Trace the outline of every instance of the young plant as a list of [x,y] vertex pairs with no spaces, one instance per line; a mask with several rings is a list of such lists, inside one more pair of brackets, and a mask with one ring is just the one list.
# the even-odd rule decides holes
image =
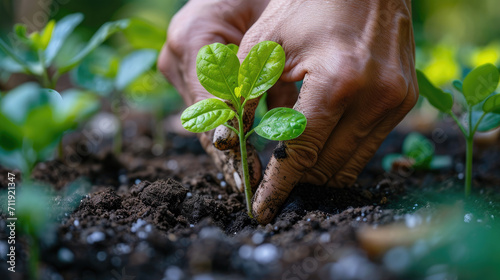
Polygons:
[[[303,114],[290,108],[276,108],[269,111],[262,119],[258,126],[246,133],[244,129],[245,125],[243,117],[246,103],[250,100],[258,98],[274,85],[283,72],[285,63],[285,53],[280,45],[271,41],[265,41],[254,45],[241,65],[236,54],[238,46],[232,45],[228,46],[218,43],[205,46],[200,49],[197,58],[197,76],[202,86],[210,93],[216,97],[203,100],[187,108],[181,116],[181,121],[184,128],[191,132],[200,133],[212,130],[219,126],[224,125],[236,133],[239,138],[243,178],[248,214],[252,219],[251,203],[252,195],[247,158],[247,139],[254,131],[260,136],[270,140],[284,141],[296,138],[304,131],[307,121]],[[238,124],[237,128],[227,124],[235,117]],[[226,102],[232,105],[231,109]]]
[[474,136],[477,131],[484,132],[500,126],[500,94],[494,92],[498,86],[500,78],[500,74],[498,68],[491,64],[485,64],[472,70],[465,78],[463,82],[457,80],[452,83],[455,89],[462,93],[465,100],[465,121],[463,124],[452,110],[453,104],[453,95],[434,86],[427,78],[423,72],[417,70],[417,77],[421,95],[428,99],[429,103],[442,112],[451,116],[457,124],[465,138],[466,142],[466,161],[465,184],[465,195],[467,196],[471,193],[472,178],[473,144]]
[[37,83],[28,83],[22,85],[6,94],[0,101],[0,164],[13,168],[20,169],[24,179],[29,178],[32,170],[37,162],[46,160],[52,157],[64,133],[69,130],[74,128],[82,121],[87,119],[99,109],[100,105],[99,100],[92,94],[74,90],[66,91],[63,97],[57,92],[53,90],[40,88]]
[[[24,73],[36,77],[40,82],[43,87],[54,89],[60,76],[74,68],[89,54],[97,47],[103,43],[107,38],[118,31],[123,30],[129,26],[129,20],[122,20],[105,23],[93,36],[86,45],[77,52],[73,54],[71,58],[63,61],[58,64],[57,58],[63,45],[75,28],[83,19],[83,15],[79,13],[66,16],[57,23],[53,20],[49,22],[43,30],[39,32],[34,32],[28,35],[26,25],[17,24],[14,28],[14,32],[9,35],[10,45],[0,38],[0,52],[4,52],[5,56],[0,63],[0,68],[10,73]],[[52,75],[49,67],[54,70]]]
[[78,66],[72,74],[73,81],[79,86],[95,92],[100,95],[107,97],[111,104],[111,110],[118,122],[113,143],[113,152],[118,155],[122,150],[122,117],[123,101],[122,94],[127,88],[132,83],[152,68],[156,62],[158,54],[157,50],[149,49],[142,49],[133,51],[120,60],[118,55],[114,52],[103,48],[98,49]]
[[402,148],[402,154],[389,154],[385,156],[382,162],[383,167],[387,172],[392,171],[397,171],[399,167],[410,169],[410,168],[426,170],[435,170],[445,168],[451,166],[451,156],[445,156],[435,155],[434,144],[424,136],[419,133],[414,132],[409,134],[408,134],[403,143]]

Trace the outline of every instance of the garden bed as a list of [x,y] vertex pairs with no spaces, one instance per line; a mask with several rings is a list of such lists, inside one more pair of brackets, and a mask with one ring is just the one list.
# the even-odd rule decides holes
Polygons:
[[[65,190],[68,184],[76,179],[81,183],[71,197],[61,198],[51,206],[63,209],[67,199],[81,200],[75,210],[58,213],[55,237],[47,237],[41,251],[41,279],[217,279],[401,279],[431,277],[436,274],[455,275],[460,271],[427,267],[421,271],[411,274],[414,257],[415,243],[400,245],[397,238],[386,248],[379,248],[383,241],[372,243],[365,230],[389,230],[385,225],[394,224],[399,225],[392,233],[430,225],[429,219],[439,215],[442,201],[457,211],[460,217],[473,217],[474,227],[496,229],[495,217],[500,211],[497,206],[500,200],[499,149],[496,145],[476,153],[473,198],[463,199],[463,173],[464,143],[455,130],[448,130],[446,142],[436,145],[437,154],[449,154],[453,157],[454,167],[438,172],[411,172],[406,176],[385,173],[380,166],[382,155],[399,151],[404,135],[400,133],[392,133],[362,174],[354,187],[342,189],[329,189],[315,186],[301,185],[296,187],[275,220],[266,226],[259,225],[247,216],[244,195],[232,192],[195,139],[170,134],[167,150],[160,156],[151,155],[147,146],[143,149],[137,148],[139,139],[134,139],[119,158],[111,154],[81,156],[78,167],[71,167],[58,161],[39,163],[32,175],[35,179],[50,184],[54,189]],[[1,279],[23,279],[26,272],[27,245],[23,242],[18,248],[18,273],[7,275],[5,260],[0,266]],[[1,235],[7,233],[4,218],[0,223]],[[8,172],[2,168],[1,177]]]

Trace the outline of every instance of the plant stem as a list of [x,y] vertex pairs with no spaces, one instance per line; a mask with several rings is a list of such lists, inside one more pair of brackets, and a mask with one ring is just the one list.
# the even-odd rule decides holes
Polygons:
[[467,132],[462,124],[459,120],[457,116],[451,111],[449,113],[450,115],[456,123],[465,137],[469,137],[468,136],[470,132],[469,130],[469,133]]
[[467,197],[469,196],[471,192],[472,180],[472,172],[473,150],[473,142],[474,132],[475,128],[473,128],[472,119],[472,106],[469,106],[467,114],[468,114],[468,120],[469,134],[466,138],[466,163],[465,186],[465,196]]
[[29,258],[28,262],[29,272],[29,278],[32,279],[39,279],[39,246],[37,238],[35,235],[31,235],[29,239],[30,239],[29,244],[30,245],[29,252]]
[[243,108],[240,115],[239,113],[237,117],[239,125],[239,132],[240,149],[241,157],[242,171],[244,179],[245,197],[246,197],[247,211],[250,218],[254,218],[252,214],[252,200],[253,194],[251,188],[249,176],[249,171],[247,159],[246,139],[244,131],[243,116]]
[[44,88],[48,88],[55,89],[55,85],[54,84],[51,80],[49,76],[47,67],[46,67],[43,54],[41,50],[39,50],[38,53],[38,58],[41,64],[42,68],[42,75],[41,77],[42,85]]
[[471,192],[472,180],[472,171],[473,151],[473,137],[467,137],[466,140],[466,163],[465,184],[465,196],[467,197],[469,196]]
[[115,107],[112,103],[111,109],[113,113],[113,114],[117,120],[117,126],[115,136],[113,140],[113,151],[116,156],[120,155],[122,151],[122,147],[123,137],[122,138],[123,131],[122,122],[120,113],[121,99],[118,93],[116,91],[112,93],[113,99],[114,100],[115,100],[116,105]]
[[62,162],[63,158],[64,151],[63,142],[63,137],[61,137],[60,141],[59,139],[57,154],[58,157]]

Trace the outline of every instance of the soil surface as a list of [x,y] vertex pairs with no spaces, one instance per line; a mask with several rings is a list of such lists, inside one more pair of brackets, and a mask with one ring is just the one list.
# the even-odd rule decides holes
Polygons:
[[[39,163],[32,177],[49,185],[55,190],[65,190],[76,180],[80,183],[76,194],[77,206],[75,210],[62,209],[56,219],[55,236],[50,242],[41,242],[40,279],[321,279],[418,279],[432,276],[437,273],[426,271],[410,275],[405,269],[397,269],[402,257],[391,258],[385,250],[373,253],[360,234],[364,229],[375,229],[396,224],[411,229],[416,212],[436,213],[440,204],[433,202],[436,194],[444,201],[448,198],[466,212],[473,207],[475,219],[490,227],[496,226],[491,217],[500,212],[496,205],[500,202],[499,149],[497,145],[476,152],[474,198],[466,200],[456,194],[462,192],[464,144],[454,131],[448,131],[449,138],[436,146],[438,154],[449,153],[455,161],[451,168],[437,172],[409,171],[393,174],[385,173],[380,166],[382,156],[388,153],[399,152],[404,135],[395,132],[386,140],[354,186],[350,188],[336,189],[307,185],[297,185],[273,222],[264,226],[259,225],[245,214],[244,194],[233,192],[202,151],[196,139],[170,135],[168,147],[162,155],[154,156],[146,149],[139,149],[128,146],[119,158],[109,154],[80,156],[77,166],[55,161]],[[4,213],[0,222],[1,252],[0,279],[25,279],[27,270],[26,261],[29,256],[29,244],[26,240],[17,245],[18,265],[15,274],[7,272],[5,259],[7,230]],[[0,167],[0,182],[5,189],[7,170]],[[56,202],[49,207],[61,207]]]

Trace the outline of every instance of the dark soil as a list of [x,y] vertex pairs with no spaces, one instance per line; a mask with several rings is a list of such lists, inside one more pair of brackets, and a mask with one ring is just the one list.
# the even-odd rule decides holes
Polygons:
[[[448,170],[433,173],[420,171],[403,174],[384,173],[380,166],[381,155],[391,152],[399,152],[403,135],[394,133],[383,144],[377,155],[367,167],[354,187],[342,189],[331,189],[307,185],[297,186],[274,221],[264,226],[259,225],[246,214],[243,194],[232,192],[205,154],[201,153],[196,140],[188,138],[179,140],[184,146],[174,145],[171,137],[170,148],[162,156],[154,157],[146,151],[128,151],[117,159],[112,154],[83,156],[76,167],[54,161],[39,164],[33,175],[36,179],[47,183],[55,189],[62,189],[78,178],[84,178],[90,187],[75,210],[60,215],[55,233],[57,238],[41,247],[41,279],[296,279],[409,279],[387,265],[382,256],[368,255],[357,234],[364,227],[374,228],[402,221],[402,215],[425,209],[437,210],[437,206],[431,202],[437,192],[443,201],[449,197],[456,201],[456,193],[462,193],[462,184],[459,177],[463,176],[463,144],[452,130],[449,139],[436,146],[438,153],[449,152],[454,158],[455,165]],[[475,217],[480,218],[500,212],[496,205],[500,202],[499,147],[491,147],[484,151],[477,151],[475,180],[477,199],[463,202],[468,207],[480,207]],[[18,244],[19,261],[16,274],[7,273],[3,250],[0,268],[0,279],[24,279],[26,275],[27,243]],[[3,247],[7,231],[5,219],[0,224]],[[4,186],[6,170],[0,168],[0,181]],[[279,146],[273,154],[281,154]]]

